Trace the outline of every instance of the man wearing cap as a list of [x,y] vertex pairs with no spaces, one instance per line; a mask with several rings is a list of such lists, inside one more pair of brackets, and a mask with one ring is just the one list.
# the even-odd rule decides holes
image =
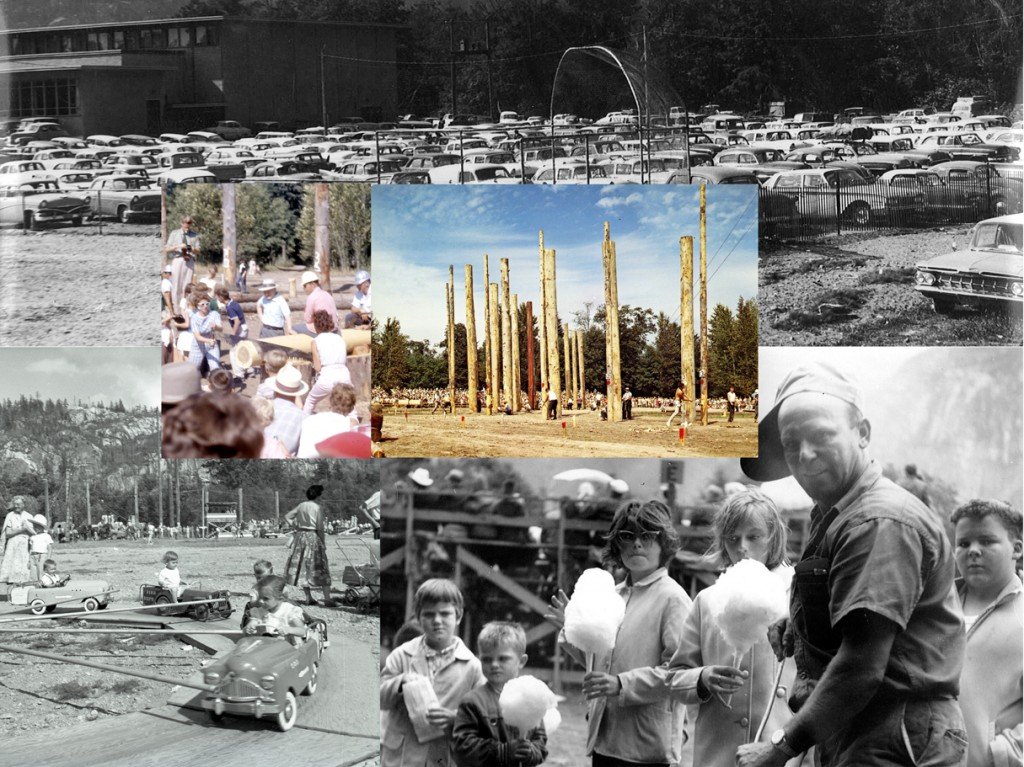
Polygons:
[[196,258],[200,250],[200,243],[198,234],[192,230],[193,218],[187,214],[181,218],[181,228],[170,233],[164,248],[164,252],[167,257],[172,257],[171,266],[172,300],[173,306],[178,306],[183,294],[185,285],[193,283]]
[[778,766],[814,746],[823,767],[891,765],[963,765],[966,746],[963,718],[956,699],[965,643],[962,613],[953,586],[954,570],[952,548],[940,524],[919,500],[883,476],[881,468],[868,454],[872,426],[863,414],[862,393],[847,373],[831,366],[815,363],[792,371],[781,384],[773,408],[759,424],[759,456],[741,461],[744,472],[755,481],[770,481],[791,475],[814,502],[807,544],[794,572],[789,618],[773,626],[769,636],[778,654],[793,654],[799,675],[789,700],[795,716],[766,743],[746,744],[737,751],[737,763],[743,767]]
[[350,309],[345,318],[345,327],[353,327],[361,325],[370,325],[372,320],[371,301],[371,282],[369,272],[362,270],[357,272],[355,276],[356,292],[352,300]]
[[295,333],[303,333],[315,337],[316,333],[313,327],[313,318],[316,311],[326,311],[331,317],[334,323],[334,328],[339,329],[337,308],[331,295],[320,286],[320,278],[315,272],[306,271],[302,274],[301,282],[307,297],[304,312],[304,323],[295,327]]
[[306,395],[309,388],[302,379],[300,371],[288,362],[276,375],[273,388],[274,392],[273,406],[274,410],[274,419],[264,430],[265,437],[277,437],[290,454],[295,455],[299,446],[303,421],[306,416],[302,408],[296,404],[296,398]]
[[262,294],[256,305],[257,315],[261,323],[260,338],[275,337],[293,333],[288,302],[285,298],[277,293],[277,285],[273,278],[268,277],[263,279],[258,289]]

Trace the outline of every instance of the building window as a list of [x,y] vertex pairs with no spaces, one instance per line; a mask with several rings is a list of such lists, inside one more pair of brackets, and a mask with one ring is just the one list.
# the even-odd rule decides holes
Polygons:
[[119,30],[115,30],[113,33],[113,48],[119,50],[123,50],[125,47],[125,36],[123,31]]
[[108,31],[101,32],[91,32],[87,34],[86,43],[86,50],[92,51],[101,50],[111,50],[111,33]]
[[180,29],[176,27],[172,27],[167,30],[168,47],[174,48],[179,47],[179,33]]
[[51,116],[57,117],[78,114],[77,95],[77,81],[72,78],[57,78],[55,79],[24,81],[13,84],[11,90],[11,105],[9,117]]

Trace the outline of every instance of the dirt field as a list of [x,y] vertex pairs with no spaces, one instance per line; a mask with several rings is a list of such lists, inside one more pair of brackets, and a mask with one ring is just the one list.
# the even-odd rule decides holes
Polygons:
[[880,235],[847,235],[810,244],[792,243],[774,250],[761,251],[759,272],[760,342],[762,346],[1016,345],[1022,342],[1021,311],[1000,313],[963,309],[950,316],[936,315],[931,302],[914,289],[915,263],[953,250],[954,243],[963,251],[970,227],[965,225],[937,230]]
[[725,414],[712,412],[708,427],[690,426],[684,444],[679,444],[678,426],[666,427],[667,415],[654,410],[634,409],[634,420],[615,423],[601,421],[595,413],[588,411],[577,414],[575,424],[570,411],[559,421],[545,421],[541,412],[512,416],[488,416],[461,411],[454,415],[430,414],[429,410],[386,411],[381,446],[387,457],[664,457],[734,457],[757,454],[756,422],[751,413],[740,413],[733,424],[727,423]]
[[159,321],[158,292],[160,263],[158,255],[159,227],[155,225],[126,225],[103,222],[103,236],[96,224],[31,232],[13,229],[0,230],[0,346],[159,346]]
[[[62,573],[71,573],[74,578],[107,580],[118,590],[109,609],[138,604],[140,584],[155,582],[164,550],[173,549],[179,554],[183,580],[209,588],[230,589],[235,611],[228,620],[237,623],[253,582],[252,561],[266,557],[282,574],[287,556],[286,538],[263,540],[245,538],[204,541],[154,539],[152,546],[142,542],[91,542],[57,545],[51,553]],[[0,686],[5,701],[0,713],[0,740],[29,730],[62,728],[164,704],[172,692],[169,685],[57,662],[0,652]],[[148,637],[142,635],[0,634],[0,642],[62,655],[70,655],[184,679],[210,657],[171,635]],[[379,619],[376,611],[365,614],[348,607],[327,608],[314,606],[303,609],[327,622],[329,635],[371,647],[373,651],[372,665],[379,665]],[[357,565],[369,561],[367,549],[355,538],[330,536],[327,543],[336,597],[340,599],[345,559],[339,545]],[[372,697],[373,689],[360,690],[346,689],[346,699]],[[6,601],[0,603],[3,618],[12,614],[13,609]],[[56,627],[63,622],[40,619],[40,627]],[[71,609],[58,605],[56,615]],[[15,614],[28,615],[23,608]]]

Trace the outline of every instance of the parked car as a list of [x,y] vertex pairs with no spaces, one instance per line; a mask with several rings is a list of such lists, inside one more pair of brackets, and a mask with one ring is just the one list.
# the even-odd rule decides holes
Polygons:
[[689,183],[704,184],[760,184],[754,171],[747,168],[727,165],[723,166],[704,165],[690,168],[677,170],[670,174],[666,183],[675,184],[685,184]]
[[419,170],[408,170],[399,172],[392,175],[387,183],[396,184],[429,184],[431,183],[428,171],[421,169]]
[[217,134],[222,138],[229,141],[234,141],[241,138],[247,138],[252,135],[250,130],[234,120],[220,120],[213,126],[206,129],[206,132]]
[[467,165],[464,169],[460,169],[460,165],[454,164],[428,170],[432,184],[498,183],[496,184],[508,184],[519,183],[520,179],[512,174],[505,166],[480,164],[471,166]]
[[118,174],[97,177],[90,186],[90,204],[94,217],[111,216],[123,223],[132,223],[142,219],[159,220],[161,204],[161,194],[159,190],[152,187],[149,182],[134,175],[124,175]]
[[31,229],[37,229],[47,224],[67,223],[76,226],[81,225],[85,216],[89,211],[89,201],[86,196],[60,189],[56,181],[50,178],[30,177],[9,176],[0,182],[0,226],[21,226]]
[[281,181],[286,182],[312,180],[317,180],[322,177],[307,163],[290,160],[275,162],[265,162],[246,169],[246,179],[256,181]]
[[936,312],[943,314],[951,313],[959,304],[967,303],[989,307],[1021,307],[1024,296],[1022,268],[1024,264],[1024,213],[986,219],[974,226],[968,250],[953,252],[916,264],[915,288],[932,301]]
[[186,602],[204,600],[220,600],[209,604],[186,605],[181,606],[175,603],[169,590],[160,585],[147,585],[140,586],[140,600],[143,606],[154,605],[167,605],[156,610],[161,615],[187,615],[195,620],[202,621],[224,619],[230,616],[233,611],[229,598],[230,590],[213,590],[196,587],[186,587],[176,602]]
[[1021,212],[1024,199],[1024,179],[1020,173],[1014,174],[1009,171],[1004,171],[1005,175],[991,165],[984,162],[972,161],[950,161],[929,166],[949,187],[962,190],[964,193],[976,191],[983,193],[988,202],[988,208],[986,212],[990,215],[1001,215]]
[[66,604],[90,612],[106,608],[111,600],[111,595],[115,590],[107,580],[68,580],[61,585],[50,587],[42,587],[33,585],[12,587],[9,596],[10,603],[15,606],[28,606],[32,614],[37,615],[53,612],[59,604]]
[[272,718],[280,731],[288,731],[296,722],[298,710],[298,694],[312,695],[316,691],[319,664],[326,638],[322,622],[309,628],[300,645],[296,647],[281,637],[271,635],[245,636],[232,649],[203,668],[204,683],[214,688],[203,696],[202,705],[213,721],[220,721],[225,713],[258,718]]
[[911,195],[915,198],[919,216],[937,221],[964,220],[975,220],[986,208],[986,197],[981,191],[975,188],[958,189],[949,187],[934,170],[907,168],[887,171],[879,176],[875,183],[880,186],[888,187],[892,195],[903,193]]
[[[782,171],[766,181],[764,187],[792,199],[800,216],[811,219],[834,219],[838,216],[843,220],[855,225],[867,225],[872,219],[885,214],[889,206],[884,189],[864,181],[863,177],[851,169],[843,168],[832,168]],[[894,202],[898,205],[905,204],[899,198]]]
[[67,131],[57,123],[53,122],[37,122],[23,128],[20,128],[9,135],[8,140],[12,145],[24,144],[30,141],[41,140],[48,140],[57,137],[64,137],[68,136]]

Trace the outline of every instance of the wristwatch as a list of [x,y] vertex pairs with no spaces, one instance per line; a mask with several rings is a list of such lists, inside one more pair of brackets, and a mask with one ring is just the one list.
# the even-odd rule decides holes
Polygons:
[[799,755],[799,752],[795,751],[789,744],[786,739],[786,733],[784,729],[780,728],[771,734],[770,741],[773,747],[780,751],[788,758],[793,758]]

